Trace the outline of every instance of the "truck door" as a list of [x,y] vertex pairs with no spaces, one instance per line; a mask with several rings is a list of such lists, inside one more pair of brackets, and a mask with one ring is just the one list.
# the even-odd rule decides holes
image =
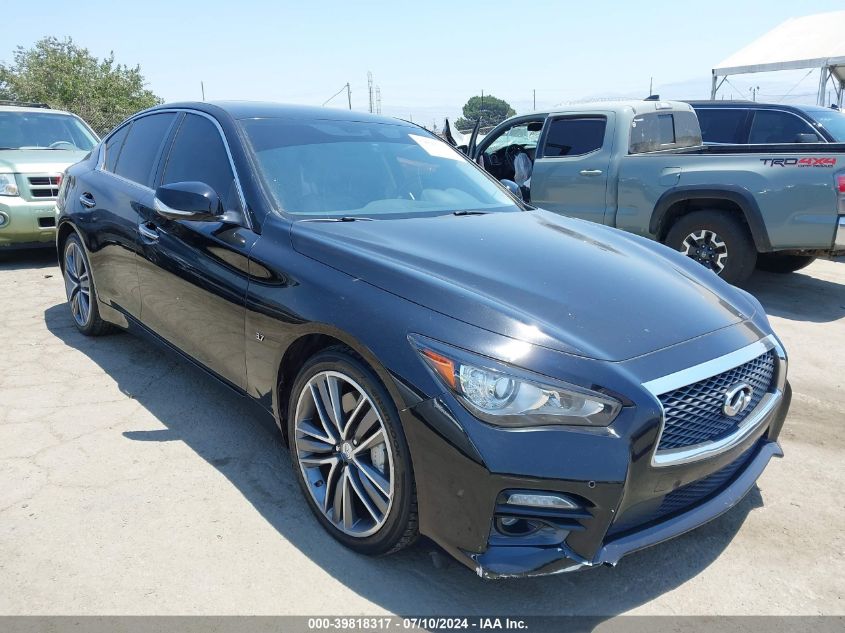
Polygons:
[[532,205],[566,215],[603,223],[608,206],[608,180],[614,137],[614,116],[612,112],[549,115],[544,127],[533,168],[530,188]]

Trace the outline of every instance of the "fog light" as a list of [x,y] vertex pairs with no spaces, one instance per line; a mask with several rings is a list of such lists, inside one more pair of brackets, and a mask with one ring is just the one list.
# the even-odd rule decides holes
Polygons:
[[558,509],[576,509],[580,506],[564,495],[554,494],[518,493],[510,493],[507,497],[506,504],[530,507]]
[[545,526],[542,522],[522,518],[508,517],[502,517],[497,520],[496,529],[500,534],[511,537],[518,536],[525,536],[536,533]]
[[9,220],[8,216],[4,213],[0,211],[0,227],[2,227],[8,224]]

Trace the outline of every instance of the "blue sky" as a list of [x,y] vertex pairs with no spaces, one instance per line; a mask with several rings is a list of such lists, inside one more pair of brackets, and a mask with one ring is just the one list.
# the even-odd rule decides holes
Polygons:
[[[462,103],[481,90],[509,101],[521,113],[532,109],[532,90],[536,90],[537,109],[593,97],[646,96],[651,76],[662,97],[708,97],[710,68],[785,19],[811,13],[845,9],[843,0],[816,0],[812,3],[780,0],[624,1],[569,2],[562,0],[427,2],[373,1],[169,0],[88,0],[76,4],[61,0],[39,0],[18,4],[5,14],[0,60],[10,61],[15,45],[28,46],[44,35],[70,36],[100,57],[113,50],[119,62],[140,65],[151,89],[168,101],[200,98],[201,79],[209,99],[258,99],[319,105],[350,81],[354,109],[367,109],[367,70],[381,88],[383,113],[428,124],[459,114]],[[804,77],[806,71],[732,79],[737,93],[759,84],[762,94],[782,95]],[[814,73],[793,90],[799,100],[812,102],[817,79]],[[344,93],[330,104],[346,107]]]

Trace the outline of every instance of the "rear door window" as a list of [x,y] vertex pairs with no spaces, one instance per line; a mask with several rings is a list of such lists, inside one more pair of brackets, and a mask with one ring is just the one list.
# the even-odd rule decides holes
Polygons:
[[809,138],[799,138],[804,134],[814,136],[816,141],[821,141],[820,137],[808,123],[796,115],[789,112],[773,110],[759,110],[755,112],[749,135],[749,144],[789,143],[808,142]]
[[551,120],[543,149],[543,157],[558,157],[583,155],[600,149],[603,144],[607,122],[606,117],[598,116],[588,117],[570,117]]
[[164,140],[175,117],[175,113],[170,112],[145,116],[134,121],[121,149],[114,169],[114,173],[144,186],[150,186],[154,164]]
[[745,128],[749,111],[741,109],[721,109],[701,108],[697,113],[701,129],[703,140],[709,143],[740,144],[745,142]]

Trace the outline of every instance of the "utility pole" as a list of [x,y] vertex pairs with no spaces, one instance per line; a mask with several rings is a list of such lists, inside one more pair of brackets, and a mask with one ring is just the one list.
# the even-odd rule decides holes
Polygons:
[[353,109],[352,108],[351,103],[351,89],[350,84],[351,83],[347,82],[346,87],[347,91],[348,103],[349,110]]
[[369,106],[369,112],[372,113],[374,112],[374,101],[373,78],[372,71],[368,71],[367,75],[368,77],[368,84]]
[[205,101],[205,94],[204,87],[204,83],[205,82],[201,81],[201,86],[202,100]]
[[537,111],[536,110],[536,89],[533,89],[533,110]]
[[380,86],[375,86],[375,113],[381,114],[381,97]]
[[649,96],[653,95],[653,77],[650,77]]

